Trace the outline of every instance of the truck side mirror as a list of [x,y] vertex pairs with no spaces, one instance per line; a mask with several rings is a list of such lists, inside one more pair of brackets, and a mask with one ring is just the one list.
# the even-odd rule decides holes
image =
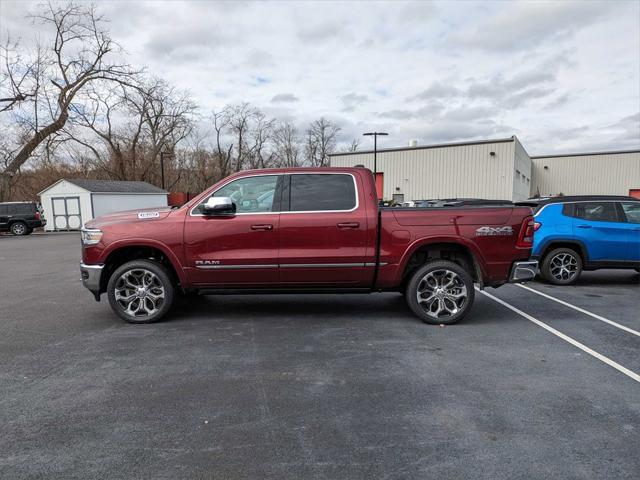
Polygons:
[[230,197],[215,197],[211,196],[202,206],[203,214],[213,216],[235,215],[236,211],[236,206],[233,202]]

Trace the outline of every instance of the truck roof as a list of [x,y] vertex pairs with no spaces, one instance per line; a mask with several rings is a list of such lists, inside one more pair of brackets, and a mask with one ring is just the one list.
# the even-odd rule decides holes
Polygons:
[[359,172],[365,170],[370,172],[372,174],[371,170],[364,167],[291,167],[289,168],[275,168],[257,169],[243,170],[228,176],[233,177],[248,174],[270,174],[268,173],[276,174],[280,174],[293,172],[308,173],[346,172],[348,173]]

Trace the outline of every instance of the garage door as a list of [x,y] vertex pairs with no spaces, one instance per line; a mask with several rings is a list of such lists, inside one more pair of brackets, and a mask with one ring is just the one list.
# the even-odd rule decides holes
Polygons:
[[55,230],[79,230],[82,226],[82,219],[80,209],[80,201],[79,197],[52,197],[53,217],[53,221]]

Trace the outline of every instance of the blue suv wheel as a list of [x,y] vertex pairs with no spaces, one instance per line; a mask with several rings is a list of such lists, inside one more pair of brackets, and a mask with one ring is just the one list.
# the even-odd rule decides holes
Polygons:
[[559,248],[551,251],[544,257],[541,267],[541,273],[544,278],[551,283],[559,285],[566,285],[573,284],[579,277],[582,271],[582,260],[579,254],[571,248]]

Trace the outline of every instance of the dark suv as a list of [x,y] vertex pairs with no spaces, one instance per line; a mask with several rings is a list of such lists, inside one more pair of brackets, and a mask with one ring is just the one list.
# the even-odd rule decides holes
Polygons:
[[0,203],[0,232],[5,231],[9,231],[15,235],[29,235],[36,228],[42,227],[47,224],[43,216],[40,204],[33,202],[8,202],[6,203]]

